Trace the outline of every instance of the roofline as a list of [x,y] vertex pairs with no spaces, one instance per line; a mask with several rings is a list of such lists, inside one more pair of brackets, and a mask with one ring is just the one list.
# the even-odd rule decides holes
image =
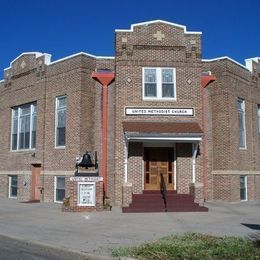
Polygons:
[[250,71],[249,68],[244,65],[242,65],[242,64],[227,56],[221,56],[223,57],[219,57],[211,59],[202,59],[202,62],[212,62],[226,59],[238,65],[244,69],[247,69],[245,70]]
[[152,20],[150,21],[144,22],[133,24],[131,24],[131,29],[116,29],[115,32],[132,32],[134,31],[134,27],[143,25],[147,25],[155,23],[162,23],[167,24],[169,25],[178,27],[183,29],[185,34],[202,34],[202,32],[191,31],[187,31],[186,26],[178,24],[177,24],[162,20]]
[[43,56],[47,57],[46,58],[46,64],[49,64],[50,62],[51,55],[47,53],[35,52],[24,52],[20,54],[20,55],[10,62],[10,66],[4,69],[4,71],[5,71],[11,68],[13,63],[21,57],[25,55],[35,55],[36,57],[37,58]]
[[9,67],[4,69],[4,71],[5,71],[11,68],[13,63],[21,57],[25,55],[35,55],[36,57],[37,58],[43,56],[43,55],[48,57],[46,58],[49,58],[46,63],[47,65],[51,65],[65,60],[68,59],[72,58],[79,55],[83,55],[98,59],[115,59],[115,57],[113,56],[96,56],[85,52],[81,52],[67,56],[63,58],[56,60],[52,62],[50,62],[51,55],[47,53],[35,52],[24,52],[21,54],[12,61],[11,62]]
[[55,63],[61,62],[74,57],[81,55],[83,55],[97,59],[115,59],[115,57],[113,56],[97,56],[84,52],[78,52],[80,53],[73,54],[60,59],[54,61],[49,64],[50,65],[57,64]]
[[251,57],[253,58],[249,58],[245,59],[245,61],[249,60],[253,60],[257,62],[260,58],[260,57]]

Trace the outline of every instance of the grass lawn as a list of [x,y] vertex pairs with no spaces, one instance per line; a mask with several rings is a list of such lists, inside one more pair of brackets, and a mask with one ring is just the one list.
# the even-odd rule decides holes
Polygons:
[[179,259],[251,259],[260,259],[260,249],[259,242],[254,242],[245,239],[234,237],[218,237],[194,233],[188,233],[183,235],[175,235],[164,237],[156,241],[143,244],[139,246],[115,249],[112,253],[113,256],[126,256],[141,259],[154,259],[158,260]]

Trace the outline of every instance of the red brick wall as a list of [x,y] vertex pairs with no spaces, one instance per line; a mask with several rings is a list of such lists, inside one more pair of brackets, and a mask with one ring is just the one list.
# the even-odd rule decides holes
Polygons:
[[260,175],[256,176],[255,177],[255,188],[256,200],[260,201]]
[[240,187],[239,176],[225,175],[214,175],[213,178],[213,199],[217,201],[225,201],[229,202],[240,201]]
[[[31,171],[31,165],[34,163],[41,164],[42,168],[42,174],[46,171],[53,171],[51,176],[46,175],[41,177],[44,192],[42,195],[42,200],[47,201],[54,201],[54,176],[56,170],[58,175],[62,174],[62,171],[74,171],[76,157],[82,154],[87,150],[98,151],[98,158],[101,167],[101,131],[102,127],[101,112],[101,97],[100,86],[91,78],[91,74],[96,68],[96,59],[82,54],[46,66],[43,62],[40,68],[38,62],[41,58],[35,58],[35,55],[25,55],[19,58],[5,74],[5,81],[0,88],[0,109],[4,112],[0,114],[0,122],[5,122],[5,124],[0,124],[0,131],[2,134],[0,140],[1,149],[0,154],[1,160],[0,167],[0,171],[7,174],[11,171]],[[37,101],[37,115],[36,148],[34,151],[21,151],[16,152],[10,151],[11,131],[11,107]],[[66,137],[66,148],[55,149],[55,108],[56,96],[67,95],[67,114]],[[114,153],[113,146],[113,116],[114,103],[113,90],[109,92],[109,129],[110,133],[109,148],[109,159],[110,161]],[[26,200],[30,199],[30,188],[29,184],[25,187],[19,185],[18,192],[18,200]],[[102,59],[98,61],[98,67],[113,69],[114,61]],[[114,175],[113,164],[109,164],[108,171],[111,177]],[[109,179],[110,194],[113,194],[113,178]],[[29,177],[20,175],[17,183],[23,183],[23,179]],[[1,190],[1,196],[7,196],[5,185]],[[21,69],[21,62],[26,62],[25,69]],[[33,158],[32,152],[36,153]]]
[[[222,187],[211,186],[212,175],[212,171],[216,171],[220,170],[225,171],[259,171],[260,163],[260,156],[258,144],[258,137],[256,123],[256,108],[260,101],[260,96],[259,85],[252,74],[247,70],[229,60],[226,59],[217,61],[207,62],[203,64],[204,70],[210,70],[218,79],[207,87],[206,129],[207,147],[207,198],[212,200],[211,191],[218,192],[213,197],[217,199],[224,196],[224,200],[231,201],[237,200],[237,195],[232,194],[230,190],[228,198],[226,188],[223,188],[218,179],[231,178],[226,176],[222,178],[214,176],[214,185],[219,185]],[[238,97],[245,99],[246,139],[247,149],[239,149],[238,119],[237,102]],[[252,198],[255,198],[253,189],[250,193]],[[252,190],[256,183],[250,186]],[[223,189],[223,195],[218,194]],[[247,181],[251,180],[250,176]]]
[[8,197],[8,176],[6,175],[0,175],[0,197],[3,198]]
[[189,188],[192,181],[192,148],[191,144],[187,144],[179,143],[176,145],[177,159],[177,187],[177,192],[179,193],[183,193],[188,194],[189,192]]
[[[117,141],[115,149],[115,172],[116,176],[115,185],[115,196],[117,204],[121,205],[122,191],[122,186],[124,178],[124,160],[123,156],[124,152],[124,137],[122,125],[122,121],[127,120],[158,121],[168,122],[169,121],[196,121],[201,125],[201,64],[200,60],[201,54],[201,36],[197,34],[185,34],[182,28],[177,27],[161,23],[152,24],[134,27],[133,32],[116,32],[116,114],[115,137]],[[176,68],[176,77],[177,99],[174,101],[146,101],[142,99],[142,67],[171,67]],[[131,116],[124,116],[124,110],[125,106],[171,107],[192,107],[195,111],[195,117]],[[162,41],[158,41],[153,35],[158,31],[160,31],[166,36]],[[191,157],[187,161],[187,166],[190,172],[186,174],[191,175]],[[182,190],[189,193],[189,182]],[[139,192],[140,188],[139,184],[132,189]],[[198,180],[201,174],[200,167],[198,167]],[[131,172],[131,159],[130,157],[129,172]],[[139,160],[139,167],[141,172],[142,166]],[[177,172],[177,175],[183,173]]]
[[[41,164],[42,172],[51,171],[52,175],[42,176],[42,184],[44,188],[43,201],[54,201],[54,174],[63,174],[59,171],[74,171],[75,158],[87,150],[97,150],[100,170],[102,165],[102,104],[101,85],[91,78],[92,71],[99,69],[110,69],[116,71],[116,81],[108,87],[108,123],[107,194],[115,204],[122,205],[122,186],[124,182],[124,137],[122,122],[128,120],[173,122],[186,121],[197,121],[201,127],[202,117],[201,72],[209,69],[218,79],[208,86],[206,92],[206,152],[200,146],[201,154],[206,153],[206,199],[210,199],[233,201],[237,201],[237,188],[229,188],[232,180],[237,183],[237,176],[223,175],[224,176],[212,175],[212,171],[260,171],[260,137],[256,127],[256,106],[260,104],[259,77],[260,65],[256,63],[253,73],[227,59],[209,62],[201,62],[201,35],[184,33],[183,28],[164,23],[154,23],[146,25],[135,26],[132,31],[117,31],[115,37],[115,59],[99,59],[82,54],[47,65],[44,62],[44,56],[37,57],[33,54],[24,55],[15,60],[4,73],[4,82],[0,82],[0,159],[0,196],[5,197],[8,192],[8,184],[7,175],[12,171],[26,171],[26,175],[19,175],[18,199],[27,200],[30,196],[30,173],[32,164]],[[10,152],[11,130],[11,107],[37,101],[37,143],[35,151]],[[169,67],[176,68],[176,77],[177,99],[172,101],[146,101],[142,99],[142,67]],[[166,107],[193,107],[195,112],[195,117],[153,116],[125,116],[124,112],[125,106]],[[191,178],[191,144],[177,144],[177,191],[187,193]],[[67,116],[66,149],[55,149],[55,98],[61,95],[67,95],[68,99]],[[139,194],[142,190],[142,155],[143,149],[141,144],[129,144],[128,180],[133,183],[133,191]],[[245,98],[246,116],[246,132],[247,150],[239,150],[237,103],[237,97]],[[259,197],[259,176],[248,175],[250,201]],[[200,154],[196,159],[196,182],[202,183],[202,162]],[[159,31],[165,35],[160,41],[154,35]],[[25,180],[29,185],[22,186]]]
[[63,207],[63,211],[81,212],[84,211],[103,210],[103,183],[102,181],[98,182],[96,182],[96,206],[78,206],[78,182],[76,181],[69,181],[69,197],[70,204],[68,207],[64,207],[64,204]]
[[[213,199],[218,201],[235,202],[239,202],[240,200],[240,175],[238,174],[234,175],[230,174],[226,175],[220,174],[222,175],[213,175]],[[258,180],[260,175],[247,175],[247,197],[248,201],[254,201],[259,199],[259,180]]]
[[143,144],[141,143],[130,143],[129,145],[128,158],[128,183],[132,183],[133,186],[132,191],[133,193],[138,194],[142,193],[143,189],[143,173],[144,175],[143,166]]

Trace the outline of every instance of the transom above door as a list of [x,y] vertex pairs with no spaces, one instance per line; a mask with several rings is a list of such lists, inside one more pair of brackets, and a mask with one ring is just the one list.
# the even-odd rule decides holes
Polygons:
[[163,179],[167,190],[174,190],[174,148],[163,148],[159,147],[154,148],[146,147],[144,150],[144,190],[160,190],[162,183],[162,177]]

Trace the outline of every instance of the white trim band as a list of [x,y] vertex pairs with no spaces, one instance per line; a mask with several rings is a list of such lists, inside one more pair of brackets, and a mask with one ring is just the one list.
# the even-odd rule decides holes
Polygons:
[[24,52],[21,54],[12,61],[11,62],[9,67],[4,69],[4,71],[9,70],[7,69],[11,69],[13,63],[20,58],[25,55],[35,55],[35,59],[36,58],[43,56],[44,56],[44,61],[46,65],[49,65],[51,60],[51,54],[38,52]]
[[66,60],[77,56],[82,55],[90,57],[97,59],[115,59],[115,57],[111,56],[97,56],[84,52],[78,52],[80,53],[73,54],[60,59],[54,61],[49,64],[50,65],[57,64],[55,63],[61,62]]
[[138,26],[147,25],[155,23],[162,23],[177,27],[181,28],[183,29],[185,34],[202,34],[202,32],[192,31],[187,31],[186,26],[162,20],[151,20],[153,21],[149,21],[133,24],[131,24],[131,29],[116,29],[115,32],[132,32],[134,31],[134,27]]
[[250,69],[244,65],[242,65],[242,64],[227,56],[221,56],[223,57],[219,57],[211,59],[202,59],[202,62],[212,62],[221,60],[225,60],[226,59],[234,63],[247,70],[248,71],[250,71]]
[[260,175],[260,171],[242,171],[236,170],[238,171],[232,170],[233,171],[229,170],[231,171],[227,170],[228,171],[222,170],[218,170],[220,171],[212,171],[212,174],[215,175]]
[[146,136],[134,135],[130,135],[126,134],[126,139],[129,141],[133,141],[131,142],[137,141],[135,142],[146,141],[165,141],[182,142],[200,142],[202,139],[202,137],[185,137],[169,136],[165,136],[163,135],[159,137],[157,136]]

